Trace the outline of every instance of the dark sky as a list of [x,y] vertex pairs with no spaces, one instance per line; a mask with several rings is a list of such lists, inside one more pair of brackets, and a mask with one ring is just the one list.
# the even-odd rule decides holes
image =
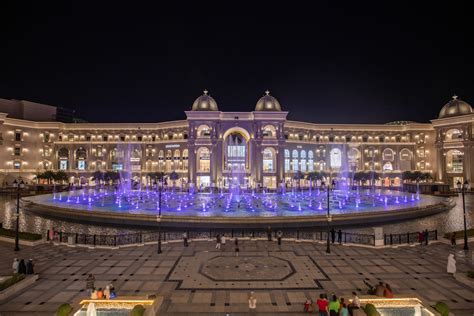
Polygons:
[[474,104],[474,28],[472,11],[462,2],[444,2],[444,6],[435,6],[435,1],[425,3],[380,1],[366,7],[337,4],[312,7],[289,7],[259,7],[231,1],[219,12],[214,8],[202,7],[190,8],[182,1],[180,11],[163,7],[131,7],[134,2],[128,2],[128,6],[98,7],[99,0],[89,7],[74,5],[69,1],[61,6],[48,7],[45,1],[40,1],[37,7],[1,7],[0,32],[0,98],[28,100],[76,109],[81,117],[92,122],[157,122],[185,118],[183,111],[190,109],[194,100],[207,87],[222,111],[252,111],[259,97],[268,89],[289,113],[289,119],[323,123],[383,123],[395,120],[410,120],[425,122],[436,117],[441,107],[456,93],[465,101]]

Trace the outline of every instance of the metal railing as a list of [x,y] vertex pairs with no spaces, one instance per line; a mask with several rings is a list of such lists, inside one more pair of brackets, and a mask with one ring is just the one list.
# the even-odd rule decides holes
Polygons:
[[[150,232],[150,231],[125,234],[112,235],[72,233],[57,231],[53,233],[52,241],[62,243],[96,246],[103,246],[114,247],[139,244],[158,242],[158,231]],[[225,235],[229,238],[235,238],[268,239],[268,231],[261,229],[210,229],[206,231],[202,231],[186,230],[188,240],[201,239],[214,240],[217,235]],[[329,233],[329,238],[332,243],[350,243],[368,245],[375,245],[375,236],[370,234],[364,234],[348,232],[341,232],[335,231],[334,234]],[[322,242],[327,241],[328,235],[328,231],[314,231],[305,229],[300,230],[284,230],[282,238],[303,241],[309,241]],[[183,230],[179,231],[164,231],[161,233],[162,241],[177,241],[183,239]],[[277,231],[271,231],[272,240],[277,240]],[[50,230],[46,235],[46,239],[50,241]]]
[[423,233],[423,237],[420,241],[420,232],[416,232],[395,234],[384,234],[384,244],[387,245],[408,244],[417,243],[426,243],[430,241],[438,240],[438,236],[437,229],[433,231],[428,231],[428,236],[427,240]]

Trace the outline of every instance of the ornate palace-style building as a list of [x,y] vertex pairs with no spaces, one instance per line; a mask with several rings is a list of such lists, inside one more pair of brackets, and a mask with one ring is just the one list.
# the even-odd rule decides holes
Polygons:
[[376,171],[383,176],[378,185],[397,186],[401,184],[401,172],[409,170],[431,172],[435,180],[452,185],[458,181],[474,180],[474,114],[469,104],[455,97],[442,107],[438,117],[429,123],[418,123],[405,121],[382,124],[323,124],[289,121],[278,100],[267,91],[257,102],[253,112],[221,112],[214,98],[205,91],[194,102],[190,111],[186,111],[186,120],[157,123],[59,123],[60,111],[55,107],[24,101],[0,99],[0,183],[11,182],[14,177],[33,179],[35,175],[46,170],[63,170],[68,173],[71,182],[88,182],[95,171],[128,170],[137,181],[147,181],[147,175],[153,172],[178,173],[183,184],[201,187],[212,186],[227,187],[235,183],[251,187],[259,185],[274,189],[283,181],[293,181],[295,174],[317,171],[334,172],[343,171]]

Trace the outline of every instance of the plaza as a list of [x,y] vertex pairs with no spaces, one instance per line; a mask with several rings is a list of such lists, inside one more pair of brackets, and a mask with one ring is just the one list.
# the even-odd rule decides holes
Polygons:
[[[97,287],[113,283],[119,296],[145,297],[149,295],[156,295],[164,298],[158,315],[185,315],[191,313],[206,315],[244,315],[249,312],[247,299],[250,291],[254,291],[258,301],[256,314],[301,314],[306,298],[316,299],[320,293],[335,293],[341,297],[349,298],[352,290],[363,296],[367,290],[362,280],[374,284],[381,280],[390,284],[396,297],[419,297],[425,304],[433,305],[438,301],[445,301],[455,315],[471,315],[474,308],[474,290],[446,273],[446,255],[454,250],[445,243],[434,243],[428,246],[410,246],[380,249],[333,245],[331,254],[326,254],[324,244],[289,241],[283,241],[282,245],[264,240],[240,240],[240,256],[235,258],[232,239],[220,250],[216,250],[214,241],[204,241],[190,242],[189,247],[184,247],[182,242],[163,245],[163,253],[158,255],[154,245],[114,250],[78,248],[45,244],[33,248],[23,247],[21,256],[35,258],[37,272],[40,276],[37,282],[19,295],[0,305],[0,315],[51,315],[63,302],[70,302],[77,310],[79,302],[87,298],[85,281],[89,273],[95,274]],[[0,261],[0,274],[10,273],[12,259],[17,256],[10,244],[0,243],[0,247],[3,255]],[[455,250],[459,274],[469,268],[470,253]]]

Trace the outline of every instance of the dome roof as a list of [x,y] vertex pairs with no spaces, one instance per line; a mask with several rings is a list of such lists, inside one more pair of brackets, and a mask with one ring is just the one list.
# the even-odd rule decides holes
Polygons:
[[443,118],[457,116],[461,115],[470,114],[473,112],[471,106],[467,103],[461,100],[455,95],[454,95],[450,101],[445,105],[444,105],[439,114],[439,118]]
[[192,107],[192,111],[218,111],[218,109],[216,101],[209,95],[207,90],[202,91],[204,94],[197,98],[194,102]]
[[270,95],[270,92],[267,90],[265,95],[259,99],[256,105],[255,110],[256,111],[281,111],[281,107],[280,104],[276,98]]

